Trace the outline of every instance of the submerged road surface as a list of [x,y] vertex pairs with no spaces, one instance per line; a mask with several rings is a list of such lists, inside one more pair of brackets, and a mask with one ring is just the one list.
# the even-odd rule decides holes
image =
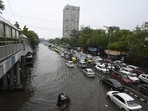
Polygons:
[[[81,69],[76,66],[73,68],[68,68],[65,64],[67,60],[63,58],[58,54],[42,44],[40,44],[37,51],[35,63],[30,75],[25,86],[26,90],[22,92],[12,92],[0,94],[0,111],[118,111],[120,110],[115,104],[110,101],[106,99],[106,93],[108,89],[101,84],[99,82],[99,75],[95,78],[89,78],[87,77],[83,74]],[[58,108],[56,105],[57,97],[59,93],[61,93],[62,92],[69,96],[71,100],[71,101],[70,105],[64,107]],[[144,108],[144,110],[148,108],[146,104],[139,101],[138,101]]]

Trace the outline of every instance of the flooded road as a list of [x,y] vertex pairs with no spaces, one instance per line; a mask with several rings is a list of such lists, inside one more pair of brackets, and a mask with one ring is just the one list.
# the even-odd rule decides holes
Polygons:
[[[47,47],[42,44],[40,44],[38,49],[37,51],[36,58],[33,69],[32,68],[31,73],[25,86],[26,90],[22,92],[12,92],[0,94],[0,111],[119,111],[119,108],[111,102],[106,99],[106,93],[108,89],[107,88],[102,86],[99,82],[99,75],[95,78],[89,78],[87,77],[83,74],[81,69],[77,67],[77,66],[73,68],[69,68],[65,65],[66,61],[63,57],[62,59],[61,56]],[[69,96],[71,100],[71,104],[69,106],[60,108],[57,107],[56,104],[58,94],[60,93],[62,92]],[[145,109],[148,108],[148,107],[145,103],[144,105]]]

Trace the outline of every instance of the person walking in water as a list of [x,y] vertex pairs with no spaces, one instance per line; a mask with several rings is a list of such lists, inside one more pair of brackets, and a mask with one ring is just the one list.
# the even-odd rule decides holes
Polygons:
[[61,96],[61,94],[58,94],[57,105],[57,106],[61,105],[62,101]]
[[66,99],[66,96],[65,98],[64,93],[62,93],[58,95],[57,104],[57,106],[62,105]]
[[63,102],[66,98],[64,95],[64,93],[61,93],[61,99]]

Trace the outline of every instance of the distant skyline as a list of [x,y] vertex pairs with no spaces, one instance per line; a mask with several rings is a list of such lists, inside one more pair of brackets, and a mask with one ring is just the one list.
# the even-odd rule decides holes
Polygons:
[[148,8],[147,3],[148,5],[148,0],[3,0],[5,6],[5,10],[3,12],[1,16],[8,20],[13,24],[17,21],[22,29],[25,24],[29,29],[30,30],[32,30],[38,34],[40,38],[50,39],[53,38],[53,39],[57,37],[61,38],[62,37],[63,15],[63,10],[64,8],[67,4],[80,7],[80,29],[81,27],[82,26],[87,27],[85,26],[90,26],[90,28],[98,29],[100,28],[104,29],[103,25],[104,26],[117,26],[121,28],[119,29],[124,29],[133,30],[137,25],[141,26],[144,22],[148,22]]

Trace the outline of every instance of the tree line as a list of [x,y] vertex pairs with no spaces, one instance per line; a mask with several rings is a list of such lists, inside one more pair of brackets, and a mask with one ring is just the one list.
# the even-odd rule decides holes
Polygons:
[[126,52],[128,54],[126,57],[127,61],[129,61],[135,64],[146,65],[148,65],[148,22],[146,22],[141,25],[142,26],[138,26],[132,31],[125,29],[120,29],[120,28],[115,26],[111,27],[106,27],[106,31],[105,29],[92,29],[89,27],[81,27],[80,31],[73,30],[70,36],[71,37],[63,38],[49,39],[49,43],[50,42],[57,44],[68,45],[72,47],[80,47],[85,51],[87,51],[88,47],[92,47],[104,49],[104,50],[107,49],[113,50],[122,51]]

